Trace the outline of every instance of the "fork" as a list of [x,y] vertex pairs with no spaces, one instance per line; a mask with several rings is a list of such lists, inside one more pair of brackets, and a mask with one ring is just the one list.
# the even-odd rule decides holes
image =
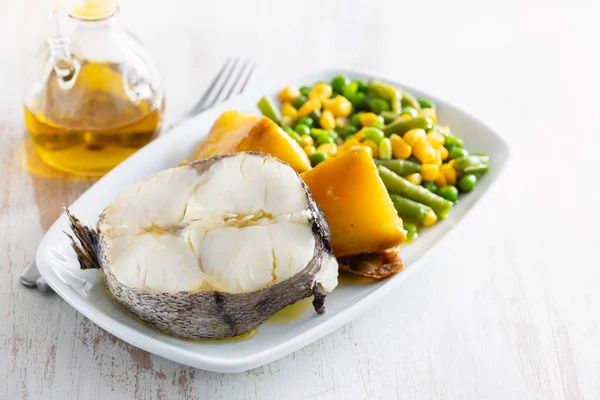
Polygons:
[[[206,110],[219,103],[227,100],[233,96],[243,93],[256,67],[256,63],[250,60],[241,60],[237,58],[232,59],[227,59],[202,96],[186,114],[177,122],[169,127],[169,130],[184,121]],[[53,292],[52,288],[47,284],[38,271],[35,260],[29,263],[20,277],[20,281],[25,287],[32,288],[36,288],[43,292]]]

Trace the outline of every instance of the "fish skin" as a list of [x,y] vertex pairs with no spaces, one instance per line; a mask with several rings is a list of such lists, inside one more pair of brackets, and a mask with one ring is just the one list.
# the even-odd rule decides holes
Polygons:
[[[321,291],[317,282],[317,275],[326,264],[334,259],[329,242],[330,232],[323,213],[311,197],[310,192],[298,174],[296,174],[305,192],[311,217],[311,231],[315,238],[315,247],[313,257],[305,268],[291,277],[275,284],[257,291],[235,294],[209,290],[194,292],[183,291],[175,293],[163,293],[127,286],[120,282],[110,269],[111,262],[107,244],[103,235],[85,226],[66,209],[72,230],[79,241],[78,243],[70,236],[82,268],[102,268],[105,277],[104,283],[116,302],[126,311],[158,330],[178,337],[190,339],[216,339],[241,335],[254,329],[281,309],[300,300],[314,295],[313,305],[317,313],[322,314],[324,309],[325,294]],[[201,174],[217,162],[227,157],[238,156],[243,153],[216,156],[202,160],[195,161],[190,164]],[[248,152],[247,154],[274,159],[272,157],[261,153]],[[99,227],[105,217],[104,213],[100,215]]]

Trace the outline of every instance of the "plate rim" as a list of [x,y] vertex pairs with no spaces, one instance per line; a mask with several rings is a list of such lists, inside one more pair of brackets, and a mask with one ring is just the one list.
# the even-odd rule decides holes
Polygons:
[[[392,290],[402,285],[408,278],[421,269],[445,242],[454,235],[457,226],[465,220],[497,186],[510,167],[513,150],[507,140],[494,129],[468,112],[439,97],[394,80],[383,77],[376,72],[354,67],[336,66],[315,69],[286,78],[286,82],[300,82],[312,76],[331,76],[340,74],[365,76],[365,79],[377,79],[429,97],[455,112],[461,113],[471,120],[485,127],[490,135],[504,147],[505,161],[487,188],[450,230],[442,235],[436,243],[419,256],[417,260],[394,279],[384,283],[353,306],[345,309],[320,323],[301,332],[295,336],[255,353],[237,358],[220,358],[183,349],[138,331],[106,314],[93,308],[89,302],[83,301],[81,296],[72,288],[63,282],[43,258],[50,236],[65,217],[64,211],[43,236],[36,253],[36,260],[41,274],[51,287],[68,303],[79,312],[106,331],[134,346],[165,358],[193,367],[216,372],[229,373],[241,372],[264,365],[294,352],[321,338],[351,321]],[[202,118],[206,113],[246,99],[273,93],[281,85],[279,77],[271,84],[266,84],[241,95],[219,104],[191,118],[175,128],[169,134],[158,138],[147,146],[157,147],[162,138],[177,136],[176,131],[184,131],[187,126]],[[86,193],[105,180],[111,179],[116,167],[79,196],[70,206],[77,204]],[[149,148],[145,147],[122,163],[125,167],[136,162],[136,156]]]

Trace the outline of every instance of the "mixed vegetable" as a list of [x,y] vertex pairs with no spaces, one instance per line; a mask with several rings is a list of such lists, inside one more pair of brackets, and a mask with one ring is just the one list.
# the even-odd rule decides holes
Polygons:
[[327,160],[356,147],[364,147],[373,158],[381,178],[399,215],[402,219],[409,240],[416,238],[419,226],[430,226],[440,219],[444,219],[459,198],[459,194],[472,191],[480,178],[489,168],[489,157],[484,154],[470,154],[464,147],[462,140],[453,134],[449,127],[438,125],[436,105],[433,101],[416,97],[408,92],[378,81],[352,80],[342,75],[334,77],[330,83],[318,82],[312,86],[287,86],[280,92],[281,108],[264,97],[257,103],[261,113],[282,127],[284,131],[302,147],[313,167]]

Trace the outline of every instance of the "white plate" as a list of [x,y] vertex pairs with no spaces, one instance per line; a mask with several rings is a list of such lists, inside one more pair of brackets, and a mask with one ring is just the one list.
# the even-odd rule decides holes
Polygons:
[[[466,215],[497,180],[505,168],[510,155],[509,146],[497,133],[476,119],[441,100],[396,82],[389,82],[420,96],[437,101],[441,124],[448,125],[463,138],[468,149],[488,153],[491,158],[491,170],[482,178],[473,192],[461,199],[446,220],[424,231],[418,240],[402,247],[401,254],[407,268],[392,278],[368,285],[342,285],[326,298],[326,314],[318,315],[308,308],[301,317],[286,324],[263,324],[252,339],[229,342],[196,342],[180,340],[157,332],[133,319],[116,307],[105,294],[96,272],[80,270],[74,253],[64,232],[69,230],[64,212],[45,235],[38,249],[36,261],[40,272],[53,289],[72,306],[102,328],[130,344],[163,357],[194,367],[217,372],[238,372],[258,367],[298,350],[347,323],[372,305],[391,289],[396,287],[424,264],[426,258]],[[256,102],[264,94],[271,94],[274,99],[278,89],[289,83],[308,84],[321,80],[329,81],[333,76],[342,73],[354,79],[368,80],[374,78],[384,80],[377,76],[350,70],[330,69],[311,73],[301,77],[274,83],[260,92],[251,93],[224,103],[194,118],[140,150],[101,179],[70,206],[70,210],[90,226],[95,226],[99,213],[128,186],[156,172],[174,166],[187,157],[198,142],[205,137],[213,122],[223,110],[234,109],[248,113],[257,113]]]

